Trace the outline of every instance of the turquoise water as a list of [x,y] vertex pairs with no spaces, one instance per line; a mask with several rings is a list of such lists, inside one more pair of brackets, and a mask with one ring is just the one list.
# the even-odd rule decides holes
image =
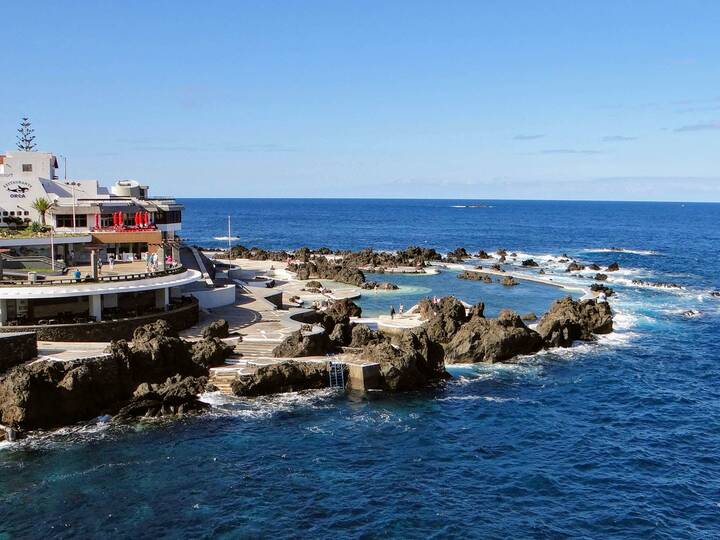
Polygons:
[[539,316],[548,309],[551,303],[557,298],[569,295],[575,297],[583,296],[576,291],[568,291],[552,286],[525,281],[516,286],[504,286],[499,283],[486,284],[482,282],[457,279],[458,271],[443,269],[436,275],[419,276],[413,275],[367,274],[366,279],[373,281],[388,281],[396,284],[401,288],[396,291],[363,291],[361,298],[356,302],[363,308],[363,315],[369,317],[388,313],[391,306],[397,311],[401,304],[407,309],[414,305],[424,297],[454,295],[472,304],[482,301],[486,307],[485,313],[489,316],[496,316],[502,308],[510,308],[522,314],[532,312]]
[[[391,249],[419,243],[447,251],[463,244],[469,250],[507,248],[539,258],[565,253],[604,265],[617,260],[623,269],[607,283],[619,292],[612,301],[617,331],[596,343],[529,357],[518,365],[453,368],[454,380],[439,389],[356,401],[324,391],[247,401],[206,397],[216,405],[211,414],[178,422],[151,422],[121,429],[94,422],[0,448],[0,537],[100,537],[467,538],[715,538],[720,536],[720,371],[717,348],[720,301],[708,293],[719,288],[720,205],[493,201],[486,209],[459,209],[452,206],[488,201],[338,201],[188,200],[183,233],[206,246],[223,233],[223,216],[232,213],[243,243],[274,247],[318,246]],[[513,288],[460,281],[450,272],[436,277],[383,277],[439,296],[451,290],[470,302],[482,297],[492,311],[509,304],[521,311],[543,311],[557,290],[526,284]],[[634,286],[631,279],[674,281],[686,287],[680,290],[658,290]],[[365,310],[387,310],[387,298],[364,297]],[[634,249],[637,253],[607,252],[613,246]],[[581,284],[584,279],[557,275],[569,283]]]

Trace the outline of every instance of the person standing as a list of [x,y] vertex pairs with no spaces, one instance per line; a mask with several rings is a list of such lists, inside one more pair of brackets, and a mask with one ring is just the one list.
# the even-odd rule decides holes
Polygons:
[[401,304],[399,306],[399,313],[401,316],[404,312],[404,306],[405,305]]
[[108,256],[108,262],[109,270],[112,272],[114,268],[114,257],[112,254]]
[[395,311],[394,306],[391,306],[390,310],[390,314],[391,320],[393,320],[395,315]]

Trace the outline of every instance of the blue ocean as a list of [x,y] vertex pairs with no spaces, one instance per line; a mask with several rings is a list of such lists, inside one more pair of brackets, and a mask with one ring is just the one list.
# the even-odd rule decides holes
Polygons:
[[[606,283],[614,289],[615,332],[592,343],[525,358],[518,364],[450,368],[455,378],[439,389],[376,398],[345,396],[327,391],[292,394],[246,401],[208,397],[216,405],[209,414],[174,422],[158,420],[120,428],[96,421],[0,446],[0,539],[9,538],[488,538],[720,538],[720,299],[710,293],[720,290],[720,204],[573,202],[534,201],[187,199],[182,234],[190,244],[223,247],[228,215],[239,243],[271,249],[315,248],[392,250],[418,244],[446,252],[463,245],[468,251],[505,249],[543,261],[564,254],[589,263],[621,265]],[[459,280],[451,269],[434,276],[381,276],[400,285],[400,291],[369,293],[358,301],[369,315],[403,303],[407,308],[423,296],[454,294],[469,302],[484,300],[491,314],[504,307],[541,314],[565,290],[526,283],[511,288]],[[658,288],[634,281],[675,283],[679,288]],[[588,279],[568,275],[557,278],[580,284]]]

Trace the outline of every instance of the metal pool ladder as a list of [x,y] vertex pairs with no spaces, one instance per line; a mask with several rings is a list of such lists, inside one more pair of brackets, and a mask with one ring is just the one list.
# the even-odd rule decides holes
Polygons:
[[345,364],[342,362],[337,362],[329,361],[329,388],[335,388],[344,389],[345,385],[344,376],[344,368]]

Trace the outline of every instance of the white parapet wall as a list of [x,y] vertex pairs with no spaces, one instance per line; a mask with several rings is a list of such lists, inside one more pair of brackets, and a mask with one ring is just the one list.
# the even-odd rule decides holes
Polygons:
[[196,298],[198,301],[201,309],[211,309],[234,304],[236,298],[235,294],[236,286],[233,284],[220,287],[189,291],[189,294]]

